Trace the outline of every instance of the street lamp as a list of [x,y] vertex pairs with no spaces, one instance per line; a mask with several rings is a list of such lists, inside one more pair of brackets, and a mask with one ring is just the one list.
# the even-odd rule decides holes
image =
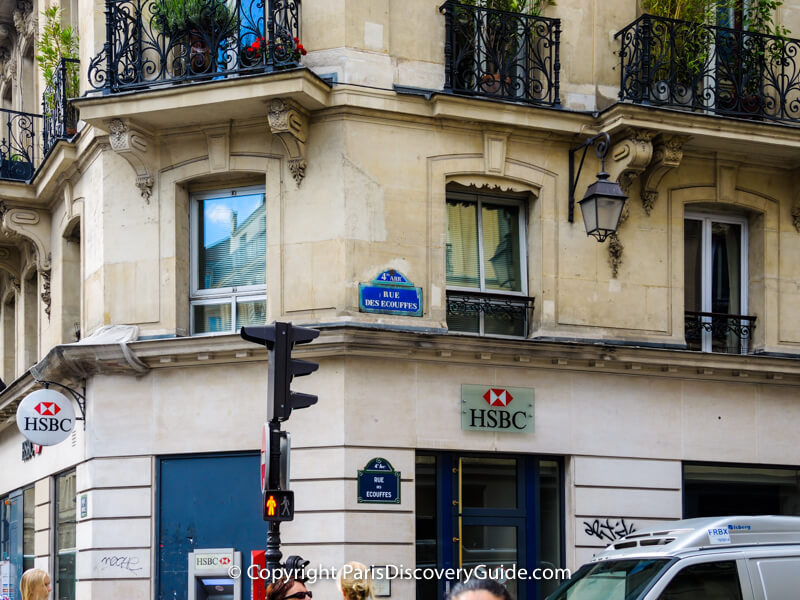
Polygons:
[[[597,180],[589,186],[583,199],[579,202],[587,234],[595,237],[598,242],[602,242],[608,237],[616,232],[627,196],[623,193],[618,183],[608,181],[609,175],[605,170],[605,159],[610,143],[610,138],[606,131],[590,138],[580,145],[570,150],[570,160],[569,169],[570,175],[569,222],[574,222],[575,189],[581,172],[588,148],[596,143],[596,153],[601,162],[601,171],[597,176]],[[582,148],[583,152],[577,174],[574,174],[574,154]]]

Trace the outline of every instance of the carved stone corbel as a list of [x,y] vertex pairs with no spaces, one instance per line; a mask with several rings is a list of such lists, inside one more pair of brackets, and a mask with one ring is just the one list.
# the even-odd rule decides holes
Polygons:
[[45,211],[34,209],[13,207],[9,208],[4,202],[0,201],[0,232],[13,239],[23,239],[31,243],[31,255],[39,272],[50,271],[51,267],[51,258],[50,233],[51,220],[49,211]]
[[38,28],[38,21],[36,12],[33,9],[33,3],[29,0],[17,0],[16,7],[12,14],[13,22],[21,40],[26,40],[32,42],[35,34]]
[[660,135],[655,141],[652,161],[642,177],[641,198],[645,212],[649,216],[658,197],[657,189],[662,179],[670,170],[679,166],[683,155],[683,146],[691,137],[676,135]]
[[[651,160],[653,153],[653,147],[652,140],[656,133],[649,130],[630,128],[623,133],[623,138],[616,143],[611,150],[612,161],[608,169],[611,180],[617,180],[623,192],[627,195],[633,183],[646,169]],[[609,261],[612,271],[612,278],[616,278],[623,260],[622,256],[624,248],[617,234],[610,235],[608,245]],[[626,201],[620,220],[620,226],[628,220],[630,214],[629,201]]]
[[44,304],[45,308],[45,312],[48,318],[50,318],[51,308],[50,278],[50,277],[50,270],[46,271],[39,271],[42,278],[42,287],[41,298]]
[[791,209],[791,213],[793,225],[798,233],[800,233],[800,206],[795,206]]
[[155,182],[152,169],[150,167],[147,152],[152,137],[141,130],[131,126],[129,121],[117,118],[108,122],[110,134],[109,139],[112,150],[124,158],[132,167],[136,175],[136,185],[145,201],[149,204],[152,191]]
[[268,122],[270,131],[280,139],[285,148],[289,158],[288,165],[294,179],[299,186],[304,177],[307,165],[306,156],[306,143],[308,132],[308,115],[302,107],[290,101],[278,98],[271,101],[268,111]]

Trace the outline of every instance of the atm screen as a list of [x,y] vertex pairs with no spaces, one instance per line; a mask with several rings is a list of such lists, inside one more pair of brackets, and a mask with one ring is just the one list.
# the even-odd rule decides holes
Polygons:
[[234,580],[230,578],[197,578],[197,592],[196,596],[197,600],[206,600],[210,599],[217,600],[234,600]]

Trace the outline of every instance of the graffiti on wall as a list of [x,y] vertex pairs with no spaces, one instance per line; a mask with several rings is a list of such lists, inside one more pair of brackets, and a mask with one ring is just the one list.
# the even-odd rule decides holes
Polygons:
[[584,521],[584,532],[589,535],[597,538],[602,541],[613,542],[636,531],[635,527],[633,523],[626,523],[624,518],[613,521],[609,518],[602,519],[598,518],[591,521]]

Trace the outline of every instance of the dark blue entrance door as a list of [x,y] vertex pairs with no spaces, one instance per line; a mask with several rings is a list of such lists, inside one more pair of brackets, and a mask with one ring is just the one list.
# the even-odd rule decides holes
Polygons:
[[[242,553],[243,568],[250,564],[250,550],[265,549],[267,528],[261,514],[260,461],[258,453],[166,457],[159,460],[158,487],[158,599],[163,600],[187,600],[188,552],[203,548],[233,548]],[[243,580],[243,599],[250,599],[249,580]]]

